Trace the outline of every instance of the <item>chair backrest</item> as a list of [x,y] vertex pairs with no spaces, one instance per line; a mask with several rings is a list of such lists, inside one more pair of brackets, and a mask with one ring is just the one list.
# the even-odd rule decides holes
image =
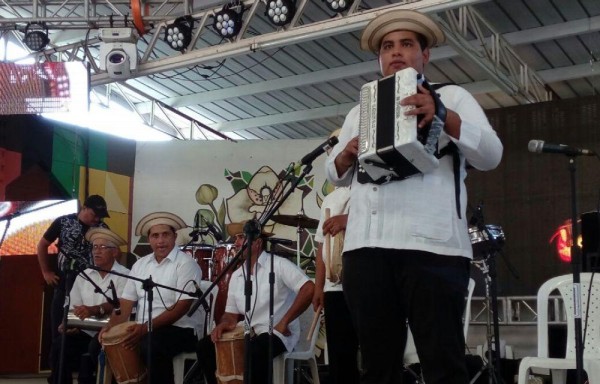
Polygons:
[[307,340],[309,333],[315,317],[315,313],[311,304],[302,314],[301,314],[299,318],[300,326],[300,338],[297,345],[295,347],[293,352],[306,352],[313,353],[320,330],[323,313],[321,310],[316,321],[316,326],[310,339]]
[[[549,279],[538,289],[537,302],[538,330],[538,357],[548,357],[548,314],[550,294],[557,289],[562,297],[567,324],[566,358],[575,359],[575,315],[573,295],[573,276],[569,274]],[[591,280],[593,273],[580,273],[580,280],[582,333],[585,340],[584,353],[584,358],[600,358],[600,314],[598,310],[600,303],[600,282],[594,284]],[[587,312],[588,300],[590,300],[589,307],[591,311]]]
[[[407,338],[406,345],[404,353],[403,361],[405,365],[415,364],[419,362],[418,356],[416,350],[413,337],[409,327],[407,327]],[[475,281],[470,277],[468,285],[468,290],[466,300],[464,316],[464,322],[463,329],[465,341],[467,340],[468,331],[469,327],[471,310],[471,301],[475,286]]]
[[[210,333],[215,326],[214,322],[215,304],[217,295],[219,290],[218,285],[215,285],[207,297],[207,303],[209,304],[210,312],[208,316],[208,324],[205,325],[206,330],[206,334],[210,334]],[[200,283],[200,287],[203,292],[206,292],[212,283],[211,281],[202,280]],[[203,309],[201,313],[205,316]]]

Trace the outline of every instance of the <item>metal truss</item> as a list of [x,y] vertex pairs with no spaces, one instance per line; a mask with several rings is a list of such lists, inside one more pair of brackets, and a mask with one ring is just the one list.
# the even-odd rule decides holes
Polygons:
[[[108,74],[99,69],[97,47],[101,42],[92,30],[105,27],[132,25],[132,5],[137,5],[143,14],[144,28],[140,32],[145,38],[137,43],[140,58],[134,78],[180,69],[285,46],[360,30],[373,18],[392,9],[413,9],[431,14],[439,20],[453,48],[485,70],[491,81],[507,94],[515,96],[525,103],[548,100],[550,97],[541,78],[524,63],[505,40],[470,6],[484,0],[409,0],[364,10],[360,9],[361,0],[357,0],[346,14],[300,25],[299,21],[307,8],[309,0],[298,0],[296,15],[287,27],[264,31],[264,16],[259,12],[264,6],[264,0],[246,0],[237,2],[246,9],[240,34],[233,40],[222,42],[210,28],[206,28],[215,12],[219,11],[225,2],[221,0],[195,1],[202,4],[202,8],[196,7],[192,0],[45,0],[0,0],[0,30],[18,30],[20,25],[34,21],[45,22],[49,29],[65,30],[74,29],[88,30],[85,39],[74,40],[67,38],[62,42],[53,39],[54,47],[33,55],[40,61],[87,61],[92,67],[91,85],[95,87],[114,83]],[[163,115],[162,124],[173,125],[173,136],[185,139],[193,139],[194,126],[200,130],[235,130],[258,124],[269,124],[262,120],[238,122],[236,127],[203,125],[191,117],[183,115],[187,121],[195,122],[188,135],[171,122],[170,114],[184,114],[155,99],[130,85],[126,91],[107,86],[108,91],[118,91],[121,95],[133,93],[152,102],[140,113],[133,102],[128,102],[129,106],[141,115],[151,114],[146,120],[150,123],[155,123],[157,110]],[[184,53],[164,49],[161,37],[167,25],[183,15],[189,15],[196,21],[191,44]],[[330,116],[340,111],[339,107],[320,110],[322,117]],[[280,123],[299,117],[290,116],[276,116]],[[444,18],[435,13],[444,13]],[[253,26],[263,24],[262,28]]]
[[[529,103],[547,101],[551,100],[551,93],[547,91],[544,82],[517,54],[499,32],[471,6],[466,6],[444,12],[447,20],[437,17],[437,21],[445,31],[450,44],[460,53],[484,70],[498,87],[506,93],[519,98],[522,102]],[[474,35],[476,39],[472,41],[466,40]]]

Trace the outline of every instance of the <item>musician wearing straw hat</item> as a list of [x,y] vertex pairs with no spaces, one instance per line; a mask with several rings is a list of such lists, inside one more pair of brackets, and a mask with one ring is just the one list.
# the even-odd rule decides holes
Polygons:
[[[316,257],[315,291],[313,298],[313,306],[316,312],[320,307],[324,309],[329,367],[328,373],[332,384],[359,384],[358,355],[358,340],[352,324],[350,313],[344,297],[341,277],[343,272],[340,268],[343,240],[348,217],[350,187],[337,187],[326,196],[322,202],[320,220],[314,238],[318,245]],[[330,136],[339,136],[340,129],[336,129]]]
[[[273,345],[273,358],[286,351],[292,351],[300,338],[300,327],[297,318],[310,304],[315,286],[298,266],[285,258],[274,256],[274,273],[275,277],[273,311],[274,340]],[[268,383],[269,315],[269,279],[271,256],[265,251],[266,239],[274,234],[263,231],[251,246],[251,262],[253,287],[251,300],[252,304],[250,323],[256,336],[252,340],[252,352],[251,383]],[[244,265],[233,272],[230,279],[225,313],[211,334],[200,341],[197,348],[198,358],[208,384],[215,384],[216,356],[213,343],[219,340],[223,333],[234,330],[238,324],[238,318],[245,313],[245,301],[244,286],[246,269]],[[241,249],[245,239],[243,230],[245,222],[227,224],[226,230],[230,237],[234,238],[237,249]],[[244,251],[244,258],[248,254]]]
[[[85,234],[85,238],[92,246],[93,263],[99,270],[88,268],[78,275],[70,292],[70,311],[82,321],[93,317],[100,319],[108,316],[113,312],[113,307],[102,294],[96,292],[96,287],[92,283],[96,284],[105,294],[111,297],[110,284],[114,284],[117,297],[120,297],[126,282],[126,278],[106,271],[114,271],[126,275],[130,270],[116,262],[121,253],[119,247],[125,245],[126,241],[117,234],[106,228],[92,228]],[[100,345],[96,337],[97,331],[84,330],[68,327],[67,332],[65,359],[64,383],[72,383],[72,371],[78,368],[78,380],[79,384],[96,383],[95,376]],[[52,352],[53,360],[52,364],[53,372],[57,373],[60,353],[60,343],[54,343]],[[64,331],[61,324],[59,328],[60,333]]]
[[[343,255],[344,291],[359,339],[363,370],[360,383],[401,383],[402,367],[403,332],[397,332],[392,328],[402,326],[407,319],[414,337],[425,381],[429,384],[467,383],[469,379],[464,358],[464,341],[462,317],[469,276],[469,263],[472,253],[465,216],[467,196],[465,184],[467,162],[474,168],[484,171],[496,168],[501,160],[503,146],[478,103],[464,88],[454,85],[431,87],[437,95],[419,83],[417,93],[400,100],[400,106],[408,106],[405,116],[420,116],[415,129],[419,130],[430,125],[439,111],[445,106],[446,116],[437,145],[438,151],[448,147],[449,154],[440,158],[438,167],[426,173],[384,183],[365,178],[358,165],[359,106],[353,108],[346,117],[339,139],[325,165],[327,177],[335,185],[352,185]],[[422,74],[430,59],[431,48],[445,41],[444,33],[432,18],[419,12],[407,10],[390,10],[376,17],[367,25],[361,36],[361,48],[377,54],[383,77],[410,67]],[[440,119],[434,119],[438,127]]]
[[[176,248],[176,231],[188,226],[179,216],[166,212],[156,212],[147,215],[140,220],[135,231],[137,235],[147,236],[153,252],[137,261],[132,268],[130,276],[142,279],[152,278],[153,282],[166,286],[188,291],[194,291],[193,280],[199,285],[201,278],[201,270],[195,260],[189,255]],[[201,315],[199,311],[190,317],[186,316],[195,297],[158,287],[153,287],[154,298],[152,302],[152,341],[150,361],[152,383],[161,384],[173,383],[172,358],[180,353],[194,350],[197,338],[196,334],[201,330]],[[108,325],[101,334],[113,326],[128,320],[134,305],[137,301],[136,324],[128,328],[129,335],[123,340],[123,346],[128,349],[134,349],[139,345],[144,361],[147,361],[148,315],[148,306],[147,295],[141,282],[129,279],[124,289],[121,301],[121,315],[112,315]]]

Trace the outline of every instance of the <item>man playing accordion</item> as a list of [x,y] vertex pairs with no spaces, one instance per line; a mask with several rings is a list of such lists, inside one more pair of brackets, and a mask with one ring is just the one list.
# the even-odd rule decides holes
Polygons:
[[[369,180],[359,169],[359,122],[364,119],[358,106],[348,112],[337,144],[326,162],[326,176],[335,185],[352,185],[343,255],[344,291],[358,336],[363,360],[361,383],[401,383],[402,365],[403,332],[390,331],[391,327],[403,326],[407,320],[413,334],[425,380],[429,384],[463,384],[469,381],[464,355],[465,343],[462,324],[464,300],[469,278],[469,262],[472,252],[465,215],[467,196],[465,184],[467,162],[473,167],[482,171],[494,169],[500,162],[503,149],[501,142],[475,99],[464,89],[455,85],[427,88],[419,84],[415,93],[398,101],[401,106],[409,106],[399,118],[419,116],[415,129],[422,130],[430,126],[437,108],[445,107],[445,121],[436,146],[439,151],[449,145],[455,149],[445,156],[440,156],[437,168],[399,179]],[[377,53],[383,77],[389,76],[407,68],[412,68],[422,75],[430,57],[430,49],[445,40],[442,30],[430,17],[415,11],[399,10],[383,13],[368,24],[361,37],[361,48]]]

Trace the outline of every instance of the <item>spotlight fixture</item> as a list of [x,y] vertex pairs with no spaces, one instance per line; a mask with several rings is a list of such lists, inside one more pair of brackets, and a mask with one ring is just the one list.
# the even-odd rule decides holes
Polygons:
[[28,23],[25,29],[23,41],[26,46],[32,51],[38,52],[43,50],[47,45],[50,41],[48,37],[48,29],[45,23]]
[[329,9],[337,13],[341,13],[345,11],[352,5],[353,1],[354,0],[323,0]]
[[296,10],[295,1],[289,0],[267,0],[265,14],[269,19],[272,23],[278,26],[282,26],[286,25],[291,22]]
[[173,49],[182,52],[187,48],[191,41],[192,32],[193,26],[193,20],[190,16],[185,16],[176,19],[172,24],[167,25],[165,33],[164,41]]
[[214,14],[213,28],[221,37],[230,39],[236,36],[240,32],[242,25],[242,16],[244,11],[243,4],[240,4],[235,7],[240,7],[240,11],[234,10],[231,4],[227,4],[219,11]]
[[131,74],[137,72],[137,62],[138,56],[136,44],[137,40],[137,35],[133,28],[104,28],[100,30],[99,36],[102,41],[99,51],[99,66],[101,70],[106,70],[110,78],[117,79],[126,79],[131,77]]

